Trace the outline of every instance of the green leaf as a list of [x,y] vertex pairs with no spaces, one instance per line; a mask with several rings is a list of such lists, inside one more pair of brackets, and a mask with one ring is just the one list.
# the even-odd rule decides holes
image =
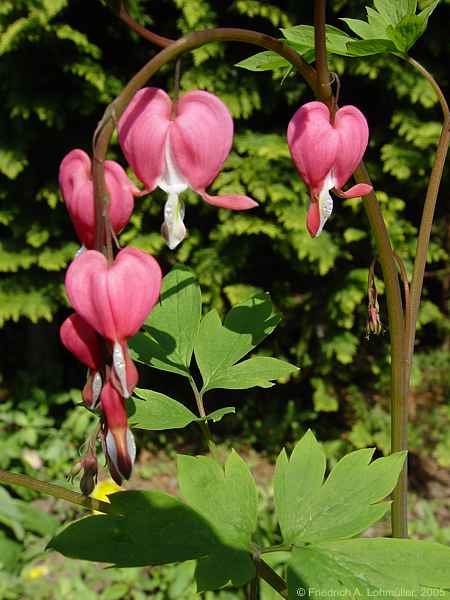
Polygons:
[[184,266],[178,264],[164,277],[160,301],[153,310],[146,322],[144,334],[139,334],[130,341],[130,346],[137,356],[137,360],[155,368],[189,377],[189,371],[195,337],[196,337],[201,317],[201,292],[194,274],[191,270]]
[[[398,453],[370,462],[375,449],[365,449],[352,452],[341,459],[333,469],[323,485],[318,487],[319,471],[323,468],[323,452],[318,446],[312,433],[308,433],[308,439],[302,438],[296,447],[288,464],[285,454],[280,460],[280,475],[275,474],[275,488],[279,477],[284,482],[283,493],[276,493],[277,514],[285,515],[289,509],[284,497],[289,497],[290,501],[303,489],[301,502],[289,518],[288,525],[280,525],[286,543],[316,542],[351,537],[365,530],[384,515],[390,502],[381,502],[394,488],[405,459],[406,453]],[[314,485],[311,485],[304,463],[312,460],[316,472]]]
[[21,545],[7,538],[1,530],[0,532],[0,570],[11,571],[15,570],[17,566],[19,558],[23,550]]
[[[299,592],[307,598],[314,595],[314,590],[320,591],[323,597],[334,597],[349,596],[358,598],[389,597],[450,597],[444,590],[450,589],[450,548],[433,542],[413,540],[375,538],[329,542],[296,549],[292,554],[288,569],[288,578],[289,598],[298,598]],[[432,591],[443,590],[438,594]]]
[[298,515],[302,513],[302,505],[310,503],[310,499],[319,492],[323,481],[326,465],[326,458],[322,447],[317,441],[312,431],[308,430],[307,432],[296,445],[289,460],[284,449],[280,453],[277,460],[273,480],[276,513],[284,541],[290,541],[296,538],[298,530]]
[[214,386],[213,382],[215,377],[220,375],[223,370],[230,367],[249,352],[274,330],[280,320],[280,316],[274,312],[270,298],[267,294],[261,294],[247,300],[233,307],[225,317],[223,325],[217,312],[213,310],[206,314],[201,322],[194,349],[195,355],[203,380],[203,391]]
[[389,23],[395,26],[405,16],[409,14],[415,14],[416,6],[414,6],[413,11],[410,10],[412,5],[417,3],[412,0],[395,0],[395,3],[391,0],[374,0],[374,7]]
[[364,39],[368,39],[375,38],[379,37],[379,31],[373,29],[368,22],[357,19],[346,18],[339,19],[346,23],[351,30],[359,36]]
[[196,415],[181,403],[163,394],[150,390],[137,388],[133,391],[139,398],[129,398],[126,402],[130,425],[138,429],[155,430],[176,429],[185,427],[197,419]]
[[222,418],[228,414],[235,414],[236,410],[235,407],[228,406],[230,407],[225,407],[216,410],[206,416],[206,419],[215,422],[219,422]]
[[288,61],[276,53],[271,51],[263,51],[247,58],[235,64],[235,66],[252,71],[257,72],[273,70],[289,67],[292,65]]
[[316,412],[335,412],[338,410],[339,406],[338,400],[336,396],[327,384],[320,378],[311,378],[311,383],[314,388],[313,398],[314,408]]
[[135,428],[149,430],[159,430],[183,428],[193,422],[201,422],[205,420],[220,421],[227,414],[235,413],[235,407],[225,407],[217,410],[209,414],[204,418],[198,417],[184,405],[173,399],[163,394],[150,390],[137,388],[133,391],[139,398],[131,397],[126,402],[127,410],[130,425]]
[[127,491],[110,495],[109,499],[113,509],[118,515],[101,515],[84,518],[71,524],[50,541],[49,547],[68,557],[113,564],[119,567],[129,567],[172,563],[201,557],[213,552],[220,543],[207,521],[181,501],[164,493],[155,491],[149,492]]
[[182,495],[193,509],[197,510],[209,524],[222,544],[214,553],[200,560],[197,566],[196,575],[198,591],[218,589],[230,581],[237,586],[243,585],[255,575],[255,568],[250,555],[252,535],[256,529],[257,499],[255,482],[246,463],[233,451],[228,458],[224,468],[216,461],[208,457],[194,457],[181,455],[177,456],[180,490]]
[[[300,25],[281,30],[285,38],[289,41],[290,45],[294,44],[296,49],[303,55],[308,51],[314,50],[315,45],[314,40],[314,27],[307,25]],[[325,33],[327,50],[331,53],[341,55],[348,55],[347,47],[347,43],[354,39],[345,32],[333,26],[326,25]]]
[[381,39],[367,39],[363,40],[351,41],[347,43],[348,56],[366,56],[387,53],[398,53],[397,49],[395,45],[391,40]]
[[60,524],[57,519],[45,511],[38,508],[29,503],[17,500],[16,501],[17,505],[20,507],[22,522],[25,529],[36,533],[43,536],[48,535],[53,535]]
[[0,487],[0,523],[11,529],[15,536],[19,539],[23,539],[25,533],[22,522],[22,516],[19,507],[15,501],[4,488]]
[[257,356],[241,362],[236,365],[226,368],[210,379],[209,383],[204,389],[205,392],[214,388],[233,389],[245,389],[255,387],[267,388],[274,386],[274,380],[282,378],[287,378],[298,371],[298,367],[279,359]]
[[432,2],[425,8],[420,12],[418,16],[422,18],[425,22],[425,26],[427,26],[428,20],[431,15],[440,2],[440,0],[435,0]]

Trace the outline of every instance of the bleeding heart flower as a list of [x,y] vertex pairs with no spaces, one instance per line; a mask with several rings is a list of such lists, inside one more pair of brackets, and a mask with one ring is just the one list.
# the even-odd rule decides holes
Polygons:
[[[91,161],[88,155],[82,150],[76,149],[68,153],[61,163],[59,173],[59,182],[63,197],[78,237],[86,248],[93,248],[95,244],[95,209],[93,183],[91,173]],[[116,162],[107,160],[104,164],[106,183],[110,198],[108,214],[113,231],[118,235],[128,222],[132,213],[134,205],[134,196],[139,195],[139,191],[126,174],[122,167]]]
[[157,260],[140,250],[128,247],[118,253],[113,264],[109,265],[105,257],[99,251],[89,250],[76,257],[67,271],[65,283],[70,303],[89,325],[113,344],[113,362],[115,373],[120,383],[123,396],[128,397],[137,380],[137,373],[127,351],[126,338],[133,336],[139,330],[155,304],[160,293],[162,275]]
[[141,89],[133,98],[119,121],[119,139],[126,158],[139,179],[143,181],[149,192],[159,187],[169,195],[165,206],[162,233],[171,249],[175,248],[185,237],[186,230],[183,222],[184,206],[178,195],[189,188],[197,192],[208,204],[233,210],[244,210],[253,208],[258,204],[249,197],[238,195],[210,196],[205,191],[218,174],[231,149],[233,134],[233,121],[228,109],[222,101],[212,94],[204,91],[190,91],[173,105],[169,96],[161,89],[151,87]]
[[84,401],[88,408],[93,409],[96,407],[100,394],[102,386],[102,377],[100,372],[104,366],[104,358],[101,340],[97,332],[79,315],[75,313],[67,318],[63,323],[60,329],[60,337],[63,344],[68,350],[78,358],[78,360],[88,367],[89,371],[86,384],[83,390],[82,395]]
[[103,388],[101,394],[101,405],[104,418],[103,441],[104,450],[111,475],[119,486],[124,478],[128,480],[131,474],[136,454],[136,448],[133,435],[128,426],[127,416],[123,399],[114,387],[108,381]]
[[332,212],[333,204],[329,191],[333,190],[339,197],[349,198],[366,195],[372,191],[372,186],[365,184],[355,185],[345,192],[341,189],[361,161],[368,142],[368,127],[366,119],[359,109],[350,105],[341,108],[335,113],[334,125],[330,121],[330,111],[323,102],[313,101],[302,106],[293,116],[288,127],[288,142],[292,158],[301,176],[310,189],[311,199],[307,219],[307,227],[311,237],[317,237],[321,232],[326,221]]

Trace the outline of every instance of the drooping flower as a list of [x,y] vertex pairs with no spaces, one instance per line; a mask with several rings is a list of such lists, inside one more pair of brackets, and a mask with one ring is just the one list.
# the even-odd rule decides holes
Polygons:
[[122,394],[127,399],[137,380],[137,373],[128,353],[126,339],[134,335],[141,327],[159,297],[162,276],[160,268],[156,260],[144,252],[135,248],[127,247],[118,253],[113,264],[109,265],[103,254],[94,250],[88,250],[77,257],[70,266],[66,275],[65,285],[69,301],[79,315],[98,333],[111,342],[113,359],[114,372],[111,376],[114,384],[114,377],[119,381]]
[[357,184],[345,192],[341,189],[350,177],[362,158],[368,143],[368,125],[365,117],[359,109],[350,105],[342,107],[336,112],[333,125],[330,119],[330,111],[323,102],[313,101],[302,106],[293,116],[288,127],[288,143],[292,157],[301,177],[309,187],[311,199],[307,217],[307,227],[311,237],[317,237],[321,232],[326,221],[332,212],[333,202],[329,192],[333,190],[340,197],[349,198],[366,195],[372,190],[372,186],[365,184]]
[[116,389],[115,389],[108,381],[103,388],[101,394],[101,404],[103,415],[103,428],[102,435],[104,451],[108,464],[111,475],[119,486],[123,479],[129,479],[136,455],[136,447],[133,435],[128,426],[127,416],[123,399]]
[[99,399],[102,386],[102,379],[101,372],[104,366],[104,359],[101,339],[96,331],[79,315],[75,313],[67,318],[63,323],[60,329],[60,337],[63,344],[76,358],[88,368],[89,372],[85,386],[82,392],[82,396],[85,403],[91,409],[95,408]]
[[212,94],[204,91],[190,91],[173,104],[169,96],[161,89],[150,87],[137,92],[119,121],[119,141],[126,157],[137,176],[146,186],[146,191],[151,192],[158,186],[169,195],[165,205],[162,232],[170,248],[174,248],[184,239],[186,231],[183,221],[184,215],[184,206],[178,195],[189,188],[197,192],[208,204],[233,210],[244,210],[253,208],[258,204],[249,197],[240,195],[211,196],[205,191],[218,174],[231,149],[233,134],[233,121],[228,109],[222,101]]
[[[83,245],[87,248],[93,248],[95,244],[95,211],[93,183],[91,173],[91,160],[85,152],[79,149],[74,149],[66,155],[61,163],[59,171],[59,183],[64,200],[78,237]],[[134,205],[134,196],[139,195],[139,191],[126,174],[122,167],[116,162],[108,160],[104,163],[106,185],[110,196],[108,214],[113,231],[118,235],[128,222],[132,213]]]

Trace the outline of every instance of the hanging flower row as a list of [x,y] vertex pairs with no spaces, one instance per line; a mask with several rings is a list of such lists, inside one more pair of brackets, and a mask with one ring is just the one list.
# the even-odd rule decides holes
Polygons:
[[[61,342],[89,369],[82,396],[87,407],[101,413],[101,440],[109,469],[117,484],[130,477],[136,453],[133,436],[128,426],[125,402],[138,382],[138,372],[128,352],[127,339],[139,331],[159,297],[162,275],[157,261],[142,250],[129,247],[119,250],[111,261],[95,249],[95,207],[91,160],[84,151],[75,148],[61,162],[59,178],[62,195],[82,247],[67,271],[65,285],[68,298],[75,311],[61,326]],[[184,205],[179,195],[187,189],[195,190],[209,205],[234,210],[248,210],[258,205],[253,199],[242,195],[211,196],[205,190],[216,178],[230,152],[233,138],[233,121],[228,109],[219,98],[205,91],[191,91],[174,103],[163,90],[152,87],[141,89],[133,98],[118,123],[119,141],[129,165],[145,187],[141,191],[133,184],[122,167],[114,161],[104,161],[104,172],[108,195],[106,222],[111,234],[118,235],[128,223],[134,207],[134,197],[150,193],[158,187],[167,194],[161,231],[169,247],[174,250],[185,237]],[[310,189],[310,204],[307,217],[307,229],[314,238],[319,235],[332,210],[330,190],[344,198],[366,195],[372,187],[360,183],[343,193],[342,188],[362,158],[368,142],[368,127],[364,115],[354,106],[344,106],[332,117],[326,105],[320,102],[309,102],[296,112],[288,126],[288,145],[298,172]]]

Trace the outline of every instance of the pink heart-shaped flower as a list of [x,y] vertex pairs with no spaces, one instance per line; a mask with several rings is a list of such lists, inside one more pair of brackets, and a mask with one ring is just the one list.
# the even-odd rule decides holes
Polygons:
[[128,247],[119,252],[112,265],[109,265],[106,259],[101,253],[94,250],[88,250],[74,260],[67,271],[65,283],[70,303],[89,325],[112,342],[121,342],[133,335],[139,330],[155,304],[160,293],[162,274],[157,261],[151,256],[141,250]]

